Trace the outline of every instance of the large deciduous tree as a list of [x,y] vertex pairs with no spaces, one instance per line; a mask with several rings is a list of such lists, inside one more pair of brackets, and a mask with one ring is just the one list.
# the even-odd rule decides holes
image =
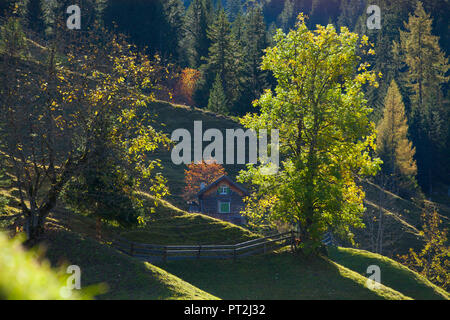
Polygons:
[[268,221],[290,223],[299,229],[301,240],[300,247],[307,253],[318,252],[323,234],[329,229],[351,237],[350,227],[362,227],[361,217],[364,210],[363,202],[364,192],[355,182],[356,176],[374,174],[379,170],[380,160],[373,157],[375,126],[367,117],[373,111],[367,104],[362,88],[363,84],[376,85],[377,75],[367,70],[367,63],[362,63],[356,54],[360,45],[367,46],[367,37],[360,39],[358,35],[342,27],[339,34],[331,24],[326,27],[319,26],[316,31],[310,31],[306,25],[304,17],[300,15],[295,29],[286,34],[278,30],[275,47],[266,50],[261,68],[272,71],[278,83],[274,91],[268,89],[255,104],[261,108],[261,115],[248,115],[241,119],[243,125],[258,131],[262,129],[279,129],[281,163],[277,174],[265,175],[264,164],[257,166],[250,165],[247,171],[241,173],[239,180],[253,184],[256,190],[247,201],[246,211],[251,217]]
[[[99,30],[88,31],[72,46],[65,46],[57,27],[55,25],[52,39],[44,52],[46,56],[39,62],[22,56],[23,47],[16,46],[13,51],[3,51],[0,57],[1,82],[0,87],[0,134],[4,139],[0,151],[7,156],[8,167],[12,168],[13,184],[17,190],[28,239],[32,242],[40,236],[49,213],[55,206],[65,184],[78,175],[98,157],[98,141],[103,141],[114,147],[114,158],[119,165],[114,169],[118,174],[132,178],[133,188],[138,188],[143,181],[147,181],[153,193],[157,195],[167,192],[163,178],[154,172],[160,161],[149,158],[149,153],[168,141],[166,136],[156,131],[151,125],[152,118],[146,107],[146,103],[152,100],[161,67],[158,63],[141,54],[118,37]],[[1,39],[3,46],[12,48],[9,42],[25,37],[14,22],[8,26],[15,35]]]

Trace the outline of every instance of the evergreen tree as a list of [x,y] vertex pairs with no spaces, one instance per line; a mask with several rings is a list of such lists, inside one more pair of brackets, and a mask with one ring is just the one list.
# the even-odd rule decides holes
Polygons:
[[338,26],[345,26],[352,30],[354,29],[359,16],[363,13],[364,9],[366,8],[364,0],[342,0],[340,4],[340,14],[338,20]]
[[221,78],[219,74],[217,74],[217,75],[212,88],[210,92],[208,104],[208,110],[212,111],[213,112],[223,114],[225,115],[229,113],[228,111],[229,109],[227,106],[227,100],[224,92]]
[[251,102],[259,97],[267,86],[267,72],[261,69],[262,57],[268,45],[266,31],[266,27],[262,10],[259,6],[252,6],[248,8],[245,18],[245,23],[242,42],[244,55],[244,89],[239,102],[238,111],[240,114],[244,114],[250,110],[252,106]]
[[203,69],[203,78],[196,93],[196,101],[203,105],[205,104],[198,98],[206,95],[205,92],[209,92],[210,85],[216,75],[220,78],[222,86],[228,101],[232,105],[235,103],[239,95],[240,84],[239,81],[239,75],[242,69],[242,59],[241,48],[231,32],[231,25],[227,18],[224,9],[219,12],[216,20],[208,30],[208,36],[211,41],[211,45],[209,49],[209,54]]
[[166,52],[177,60],[181,57],[181,47],[183,24],[183,19],[185,12],[184,6],[181,0],[165,0],[163,4],[164,13],[167,27],[164,31],[165,33],[165,42]]
[[228,0],[227,3],[226,8],[226,12],[228,17],[231,22],[235,21],[236,17],[241,14],[242,14],[242,0]]
[[27,49],[27,44],[20,18],[10,17],[3,26],[0,27],[0,51],[4,53],[8,58],[15,59],[22,57],[26,55]]
[[240,13],[239,13],[234,20],[232,24],[232,31],[233,35],[240,45],[243,45],[244,38],[243,40],[244,35],[245,21],[245,20],[244,16]]
[[[373,44],[376,55],[365,57],[375,72],[383,74],[379,82],[379,88],[369,88],[367,91],[367,97],[371,106],[375,108],[374,117],[377,121],[382,117],[385,98],[392,79],[395,79],[405,100],[405,105],[408,112],[409,108],[409,95],[405,88],[403,79],[399,75],[399,71],[396,65],[395,55],[393,51],[393,44],[399,41],[400,36],[398,30],[403,24],[404,20],[408,18],[408,13],[413,7],[412,2],[415,0],[399,0],[395,1],[385,0],[375,0],[370,4],[378,5],[382,13],[382,29],[367,29],[367,22],[368,16],[365,10],[365,6],[362,14],[358,20],[355,27],[355,32],[368,36],[371,43]],[[341,15],[341,21],[344,19]]]
[[186,58],[189,66],[195,69],[199,68],[202,61],[202,57],[206,57],[208,54],[208,50],[210,43],[207,35],[208,21],[208,11],[204,0],[193,0],[188,9],[185,16],[184,27],[184,35],[183,47],[186,52]]
[[440,49],[438,37],[432,34],[432,19],[425,11],[421,2],[418,2],[414,14],[409,16],[408,23],[405,23],[405,30],[400,32],[400,44],[395,44],[396,48],[400,48],[400,55],[406,67],[405,80],[412,94],[411,99],[411,130],[413,141],[417,148],[417,156],[419,171],[419,182],[432,193],[433,177],[438,177],[448,159],[442,158],[443,151],[446,147],[446,138],[448,137],[449,121],[448,113],[444,108],[442,90],[442,85],[448,82],[447,72],[449,68],[448,60]]
[[339,0],[313,0],[311,10],[310,17],[311,15],[310,23],[310,27],[314,27],[318,24],[325,25],[336,21],[339,14]]
[[26,16],[27,24],[28,28],[34,31],[35,32],[40,33],[44,31],[43,13],[42,11],[41,4],[41,0],[28,0],[26,11]]
[[392,191],[398,191],[398,188],[407,189],[413,187],[415,177],[417,173],[417,167],[414,159],[415,151],[411,143],[408,139],[408,127],[404,103],[400,91],[396,82],[392,79],[385,101],[384,115],[377,128],[378,133],[377,140],[377,151],[380,157],[383,161],[383,173],[391,178],[395,184],[391,187]]
[[104,12],[107,7],[107,0],[94,0],[94,5],[95,19],[97,23],[103,24],[104,20],[103,19]]
[[277,20],[278,20],[278,26],[285,32],[289,31],[290,28],[294,25],[296,18],[295,14],[294,13],[294,0],[286,0],[282,11]]

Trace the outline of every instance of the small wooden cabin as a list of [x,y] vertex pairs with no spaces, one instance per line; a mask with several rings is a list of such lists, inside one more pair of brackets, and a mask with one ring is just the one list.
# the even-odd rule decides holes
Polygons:
[[242,225],[246,223],[245,218],[240,213],[244,207],[244,203],[243,200],[248,194],[247,190],[240,185],[236,183],[228,176],[222,176],[208,186],[203,186],[197,195],[198,201],[190,203],[189,208],[189,212],[197,212],[219,219],[233,223],[238,225]]

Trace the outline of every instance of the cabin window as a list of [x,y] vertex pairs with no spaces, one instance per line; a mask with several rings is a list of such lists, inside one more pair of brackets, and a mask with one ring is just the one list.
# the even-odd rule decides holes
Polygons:
[[221,195],[228,195],[230,193],[230,189],[227,185],[223,185],[219,187],[218,192]]
[[224,202],[220,201],[219,204],[219,213],[225,213],[223,214],[230,213],[230,202]]

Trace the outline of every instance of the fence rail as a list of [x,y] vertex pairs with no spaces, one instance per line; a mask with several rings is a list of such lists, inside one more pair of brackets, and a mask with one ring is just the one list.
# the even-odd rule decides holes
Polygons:
[[119,250],[131,256],[144,260],[152,262],[165,262],[173,260],[198,259],[231,259],[235,260],[241,257],[262,253],[267,253],[287,245],[293,245],[295,240],[295,234],[293,231],[273,235],[262,238],[255,239],[232,245],[161,245],[147,244],[130,241],[126,239],[120,238],[113,242],[113,246]]

